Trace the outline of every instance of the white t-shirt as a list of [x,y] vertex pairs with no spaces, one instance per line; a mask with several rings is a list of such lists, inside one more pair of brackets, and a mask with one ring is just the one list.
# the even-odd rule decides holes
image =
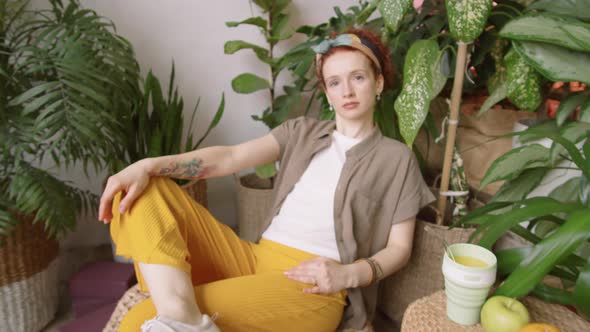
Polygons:
[[346,159],[346,151],[362,140],[351,138],[334,131],[332,135],[332,142],[329,147],[316,153],[305,171],[285,200],[279,212],[273,219],[271,224],[261,237],[304,251],[339,261],[340,257],[335,237],[334,220],[334,195],[341,171]]

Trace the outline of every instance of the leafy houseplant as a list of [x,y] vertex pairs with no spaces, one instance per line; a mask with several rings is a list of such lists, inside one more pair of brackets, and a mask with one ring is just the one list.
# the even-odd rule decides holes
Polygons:
[[[293,86],[283,86],[285,94],[278,95],[276,80],[280,72],[289,67],[298,72],[307,72],[313,62],[313,58],[300,61],[300,54],[306,54],[307,50],[303,49],[295,49],[282,56],[277,56],[275,48],[279,42],[291,38],[293,32],[286,30],[289,15],[285,11],[286,7],[290,4],[291,0],[254,0],[253,2],[266,14],[266,18],[259,16],[249,18],[239,22],[226,22],[227,27],[236,27],[240,25],[252,25],[258,27],[268,44],[267,48],[240,40],[227,41],[224,46],[224,54],[231,54],[244,49],[249,49],[253,51],[259,60],[268,65],[270,71],[269,80],[251,73],[244,73],[237,76],[232,80],[232,88],[236,93],[248,94],[263,90],[268,92],[269,98],[269,107],[264,110],[261,116],[255,115],[251,117],[255,120],[263,122],[268,128],[272,129],[288,119],[289,115],[296,109],[301,100],[301,86],[306,82],[296,81]],[[274,164],[256,167],[256,174],[263,178],[269,178],[277,174]]]
[[[500,180],[507,180],[491,203],[474,211],[460,221],[459,225],[478,225],[474,238],[481,235],[478,244],[489,248],[505,233],[510,230],[532,244],[526,247],[506,249],[497,253],[499,274],[509,275],[496,291],[496,294],[514,297],[522,297],[530,292],[548,301],[574,305],[582,315],[590,318],[590,303],[588,295],[590,284],[590,262],[588,256],[580,257],[577,252],[590,238],[590,139],[590,123],[575,122],[559,127],[552,121],[515,134],[533,139],[548,138],[554,141],[550,149],[537,144],[525,145],[509,152],[494,162],[486,174],[483,184]],[[525,198],[538,185],[546,172],[555,167],[555,163],[562,158],[571,160],[575,168],[582,172],[580,176],[569,180],[552,191],[548,197]],[[566,286],[563,290],[543,284],[543,279],[548,273],[564,280]],[[550,226],[551,232],[543,232],[535,231],[535,227],[543,224]],[[581,150],[575,144],[585,141]],[[526,228],[521,222],[530,222]]]
[[128,42],[114,32],[114,25],[92,11],[81,8],[77,0],[64,4],[58,0],[52,0],[50,10],[28,10],[28,2],[0,0],[0,243],[0,294],[0,307],[9,309],[0,311],[2,326],[12,331],[39,331],[52,319],[58,304],[57,284],[58,276],[57,258],[59,246],[56,240],[74,227],[77,215],[84,210],[95,209],[97,199],[90,193],[76,188],[68,181],[58,178],[54,172],[55,168],[80,164],[87,173],[91,164],[96,170],[116,155],[116,144],[122,136],[119,119],[125,117],[138,90],[139,69],[132,49]]
[[3,17],[0,33],[0,92],[0,146],[2,157],[0,164],[0,234],[8,234],[13,227],[19,223],[13,214],[35,215],[35,222],[43,220],[50,235],[59,237],[74,227],[77,214],[96,203],[93,196],[56,177],[52,172],[40,164],[49,158],[58,167],[81,163],[87,173],[90,163],[97,169],[113,156],[122,130],[117,119],[125,116],[138,90],[139,69],[132,48],[126,40],[114,33],[114,25],[92,11],[81,8],[76,0],[64,6],[60,0],[51,0],[51,10],[28,12],[26,2],[21,2],[13,12],[7,12],[16,2],[0,1],[0,11]]
[[[200,100],[198,100],[192,112],[186,136],[183,140],[184,112],[184,102],[175,85],[175,68],[173,63],[170,75],[167,96],[163,91],[159,80],[150,70],[144,80],[142,92],[137,99],[131,114],[124,123],[126,134],[123,141],[124,149],[124,154],[119,157],[113,166],[116,171],[134,162],[144,158],[183,153],[197,149],[203,141],[218,124],[224,112],[225,100],[223,95],[217,111],[204,134],[194,143],[193,138],[193,127]],[[184,179],[176,181],[180,184],[185,183]]]
[[[487,206],[474,211],[457,224],[464,225],[479,225],[474,238],[480,237],[479,244],[490,248],[503,233],[511,231],[532,244],[525,247],[498,251],[498,272],[508,276],[495,293],[519,298],[530,292],[548,301],[574,305],[580,314],[590,318],[590,256],[586,251],[590,237],[590,104],[589,75],[585,72],[590,64],[590,48],[586,36],[590,36],[590,13],[587,6],[581,6],[588,1],[536,1],[529,6],[526,13],[508,22],[498,34],[511,41],[512,48],[504,58],[508,71],[515,61],[519,75],[506,74],[486,104],[491,105],[511,93],[512,89],[533,86],[540,80],[551,83],[576,81],[585,83],[579,91],[560,96],[561,102],[554,120],[547,121],[515,134],[523,140],[550,139],[552,143],[550,148],[537,144],[528,144],[512,150],[496,160],[488,170],[481,185],[501,180],[507,180]],[[562,168],[562,160],[568,161],[580,174],[557,187],[546,197],[526,198],[538,186],[549,171]],[[560,278],[563,283],[562,289],[550,286],[543,281],[547,274]],[[580,112],[578,121],[567,120],[577,108]],[[540,93],[545,89],[532,88],[531,92]],[[529,96],[529,100],[540,98]]]

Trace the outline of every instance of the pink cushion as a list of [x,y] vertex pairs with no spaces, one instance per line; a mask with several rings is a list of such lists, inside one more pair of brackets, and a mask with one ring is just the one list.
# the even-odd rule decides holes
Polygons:
[[83,268],[71,278],[69,283],[70,295],[75,303],[76,298],[86,297],[100,299],[109,299],[118,300],[125,292],[129,288],[136,282],[133,264],[106,261],[91,263]]

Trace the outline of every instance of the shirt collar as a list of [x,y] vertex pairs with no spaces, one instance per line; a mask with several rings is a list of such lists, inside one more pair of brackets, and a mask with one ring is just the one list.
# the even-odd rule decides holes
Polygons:
[[[354,146],[346,152],[347,159],[353,159],[357,160],[362,158],[365,154],[372,150],[373,147],[380,141],[383,136],[379,128],[377,126],[370,135]],[[316,142],[319,143],[322,141],[327,140],[327,142],[331,142],[331,137],[332,133],[336,128],[336,122],[332,120],[329,125],[324,126],[316,135]],[[324,143],[319,145],[323,146],[328,143]]]

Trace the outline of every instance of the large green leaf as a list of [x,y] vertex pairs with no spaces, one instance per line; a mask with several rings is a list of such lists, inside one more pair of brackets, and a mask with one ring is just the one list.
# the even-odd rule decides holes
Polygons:
[[513,41],[513,46],[522,57],[524,57],[528,64],[532,66],[544,76],[550,80],[567,82],[574,81],[582,82],[590,84],[590,53],[574,51],[550,44],[535,42],[521,42]]
[[584,209],[571,213],[565,224],[560,227],[558,231],[546,238],[536,245],[528,258],[521,263],[499,287],[495,292],[495,295],[502,295],[516,298],[521,297],[529,293],[544,277],[551,270],[566,257],[575,251],[580,244],[590,239],[590,209]]
[[232,80],[232,87],[234,91],[238,93],[247,94],[255,92],[260,90],[269,89],[270,85],[268,81],[256,75],[249,73],[245,73],[239,75]]
[[568,180],[555,188],[550,192],[548,196],[562,202],[571,203],[582,203],[579,196],[581,190],[583,185],[583,180],[584,178],[580,176]]
[[231,41],[227,41],[224,46],[224,54],[233,54],[238,51],[244,49],[251,49],[261,61],[267,62],[270,61],[269,54],[268,50],[257,45],[252,44],[244,41],[238,40]]
[[542,100],[541,91],[541,76],[512,48],[503,59],[506,66],[507,94],[510,101],[521,110],[535,111],[540,105]]
[[[527,260],[530,255],[534,252],[534,246],[528,246],[524,247],[520,247],[501,250],[495,253],[498,262],[497,271],[498,275],[507,275],[513,272],[522,262]],[[554,268],[549,274],[568,280],[575,281],[577,276],[561,268]]]
[[510,180],[514,179],[526,169],[549,166],[549,149],[539,144],[529,144],[511,150],[494,161],[487,171],[481,182],[480,187],[481,189],[491,183],[502,180]]
[[557,111],[556,118],[557,123],[560,127],[575,110],[579,106],[589,97],[581,93],[577,93],[569,96],[561,101]]
[[209,134],[211,130],[217,126],[223,115],[223,114],[225,107],[225,98],[224,93],[222,93],[222,97],[219,105],[213,119],[210,124],[208,128],[204,134],[192,148],[193,150],[199,147],[202,142]]
[[401,23],[402,19],[412,4],[412,0],[381,0],[378,6],[380,12],[387,27],[394,33],[396,33]]
[[478,115],[481,115],[489,110],[493,106],[508,96],[508,83],[505,79],[497,83],[494,90],[491,93],[486,99],[479,110]]
[[234,21],[226,22],[226,26],[229,27],[236,27],[242,24],[245,24],[257,26],[265,30],[267,29],[267,26],[268,22],[263,18],[259,16],[255,17],[252,17],[238,22]]
[[[572,122],[565,125],[560,129],[559,134],[562,138],[574,144],[581,142],[581,141],[590,137],[590,123],[578,122]],[[551,147],[551,152],[550,154],[552,163],[557,163],[562,156],[568,157],[567,151],[564,146],[556,142],[554,142]]]
[[533,9],[540,10],[544,10],[558,14],[575,17],[585,20],[590,20],[590,0],[538,0],[533,3],[526,8],[533,11]]
[[577,51],[590,52],[590,25],[574,20],[552,15],[537,15],[533,16],[525,16],[516,18],[508,22],[499,33],[501,37],[516,40],[540,42],[554,44]]
[[438,45],[435,41],[429,40],[419,40],[412,45],[407,55],[405,60],[402,91],[394,103],[394,108],[398,115],[401,133],[407,145],[412,146],[415,138],[429,110],[429,106],[432,99],[433,83],[433,67],[437,62],[438,52],[439,54]]
[[381,0],[371,0],[363,10],[357,15],[356,20],[356,24],[361,25],[365,24],[367,20],[373,13],[377,8],[377,7]]
[[525,199],[528,194],[535,188],[538,186],[549,169],[542,167],[537,168],[525,169],[519,176],[512,180],[505,182],[502,186],[494,195],[491,200],[492,202],[501,201],[519,201]]
[[455,40],[467,43],[474,41],[482,32],[486,24],[488,16],[492,8],[492,0],[446,0],[446,7],[451,35]]
[[588,262],[582,271],[580,271],[573,293],[573,301],[578,312],[582,315],[587,319],[590,319],[590,260]]
[[494,215],[485,215],[470,220],[467,224],[480,224],[478,228],[469,239],[474,239],[483,234],[478,242],[483,247],[489,248],[504,234],[513,226],[525,221],[540,217],[557,213],[569,213],[581,208],[581,204],[563,203],[547,197],[536,197],[517,202],[514,209],[502,214]]

